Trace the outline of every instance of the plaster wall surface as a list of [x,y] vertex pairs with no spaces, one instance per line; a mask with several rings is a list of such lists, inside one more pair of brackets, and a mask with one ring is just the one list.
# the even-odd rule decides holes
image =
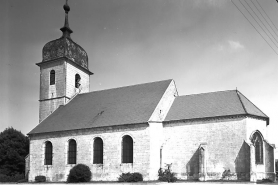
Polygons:
[[[90,89],[89,88],[90,83],[89,80],[90,76],[83,70],[80,69],[80,67],[74,66],[74,65],[70,63],[66,63],[65,66],[66,64],[66,91],[65,93],[67,97],[71,97],[75,95],[77,93],[85,93],[89,92]],[[79,74],[81,78],[80,82],[81,86],[80,85],[79,89],[75,88],[75,75],[78,74]]]
[[[84,93],[89,92],[89,75],[83,70],[79,67],[72,64],[61,59],[51,62],[45,63],[40,66],[40,112],[39,119],[40,123],[43,120],[53,112],[60,106],[58,105],[63,105],[67,103],[72,97],[78,93]],[[81,78],[80,84],[82,85],[78,88],[75,88],[75,74],[79,74]],[[50,85],[50,74],[51,70],[55,70],[55,84]]]
[[218,179],[222,178],[223,172],[228,169],[232,173],[234,173],[241,178],[245,178],[249,175],[250,167],[250,150],[248,145],[245,141],[246,137],[246,118],[242,117],[236,117],[234,118],[226,118],[197,121],[185,121],[187,122],[180,121],[168,123],[164,123],[163,133],[164,135],[164,143],[162,154],[163,164],[172,164],[172,168],[173,172],[177,173],[177,177],[183,179],[197,179],[199,175],[199,145],[206,146],[206,165],[207,179]]
[[275,180],[274,167],[274,150],[273,146],[270,145],[267,140],[267,128],[266,121],[256,119],[252,118],[247,118],[247,122],[246,127],[247,131],[246,140],[250,142],[251,144],[251,139],[253,135],[256,131],[260,132],[263,138],[263,162],[262,164],[258,164],[254,163],[252,169],[252,173],[256,173],[256,179],[259,180],[264,178],[268,178],[274,180]]
[[[116,181],[120,174],[124,172],[140,172],[143,176],[145,180],[149,180],[149,155],[150,157],[149,148],[149,133],[148,124],[131,125],[112,127],[108,127],[100,129],[90,129],[75,131],[66,131],[58,133],[54,133],[34,135],[30,138],[30,167],[29,180],[33,182],[37,175],[43,175],[47,177],[47,181],[66,181],[69,170],[75,165],[67,164],[68,141],[71,139],[75,139],[77,143],[77,164],[82,163],[88,165],[92,172],[92,180]],[[133,163],[127,163],[123,164],[121,161],[122,137],[126,135],[132,136],[134,147]],[[93,142],[96,137],[100,137],[103,141],[103,164],[93,164]],[[52,165],[44,165],[44,147],[46,141],[50,141],[53,146],[53,161]]]
[[[44,64],[40,66],[40,96],[39,117],[39,123],[43,120],[53,112],[60,106],[58,105],[64,105],[67,98],[65,96],[66,81],[65,74],[65,69],[64,64],[66,63],[62,60],[58,60],[54,62],[49,62]],[[50,84],[50,74],[51,70],[55,70],[55,84],[51,85]]]

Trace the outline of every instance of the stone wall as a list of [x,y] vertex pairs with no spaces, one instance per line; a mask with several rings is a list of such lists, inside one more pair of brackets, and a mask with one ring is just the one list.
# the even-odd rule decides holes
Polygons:
[[[145,124],[130,125],[122,126],[108,127],[100,129],[90,129],[75,131],[69,131],[65,132],[34,135],[30,136],[30,167],[29,180],[34,181],[36,175],[43,175],[47,177],[47,181],[65,181],[70,170],[74,165],[67,164],[67,159],[68,141],[71,139],[75,139],[77,143],[77,163],[82,163],[87,165],[90,167],[93,174],[92,180],[116,181],[120,174],[124,172],[138,172],[142,173],[145,180],[149,180],[149,128],[147,123]],[[121,163],[121,146],[122,136],[128,135],[132,137],[134,145],[134,149],[133,164],[125,164]],[[103,141],[103,147],[104,151],[103,164],[93,164],[93,142],[95,137],[100,137]],[[44,165],[44,146],[46,141],[50,141],[53,146],[53,161],[52,165]]]
[[[80,67],[74,65],[68,62],[63,59],[59,59],[52,62],[45,63],[40,65],[40,112],[39,119],[40,123],[43,120],[53,112],[60,106],[58,105],[63,105],[67,103],[72,97],[78,93],[84,93],[89,92],[89,74],[84,70]],[[75,77],[76,73],[80,75],[81,79],[80,83],[81,85],[79,89],[75,88]],[[51,69],[55,71],[55,84],[50,85],[50,73]]]
[[226,171],[232,176],[228,178],[248,178],[250,170],[250,150],[249,145],[245,142],[246,136],[246,118],[242,117],[229,118],[231,119],[226,118],[196,121],[191,121],[183,122],[181,121],[169,123],[164,123],[164,128],[163,132],[164,136],[164,140],[163,153],[162,151],[163,164],[168,163],[166,164],[172,163],[172,168],[173,172],[177,173],[177,177],[183,179],[198,179],[199,175],[199,147],[204,145],[206,156],[206,180],[211,179],[221,179],[226,169]]
[[[64,96],[65,94],[65,87],[66,89],[65,82],[65,72],[64,61],[62,60],[58,60],[55,62],[50,62],[40,66],[40,99],[39,120],[40,123],[43,120],[53,112],[60,105],[64,105],[66,100]],[[51,70],[55,70],[55,83],[54,85],[50,85],[50,72]],[[49,100],[52,99],[54,100]]]
[[[247,118],[246,121],[246,128],[247,132],[246,136],[246,140],[250,142],[251,144],[251,139],[253,135],[255,132],[259,132],[262,136],[263,142],[263,163],[261,164],[256,164],[254,160],[252,164],[251,165],[251,172],[252,176],[251,181],[261,180],[265,178],[272,179],[270,180],[275,180],[274,165],[274,151],[273,146],[270,145],[267,141],[267,128],[266,121],[258,120],[260,119],[251,118]],[[255,156],[255,153],[250,154]]]
[[89,88],[90,85],[89,80],[90,77],[89,74],[80,69],[80,67],[75,66],[70,63],[66,63],[66,87],[67,87],[66,91],[66,95],[67,97],[71,97],[75,95],[78,91],[79,94],[79,90],[75,88],[75,75],[78,74],[79,74],[81,78],[80,83],[81,85],[79,89],[80,89],[80,93],[85,93],[89,92],[90,89]]
[[150,143],[150,164],[149,168],[150,172],[150,180],[157,180],[158,178],[158,170],[160,167],[160,149],[162,145],[163,139],[163,126],[162,122],[165,118],[174,100],[177,95],[177,90],[174,81],[172,80],[165,92],[160,101],[156,107],[152,115],[149,120]]

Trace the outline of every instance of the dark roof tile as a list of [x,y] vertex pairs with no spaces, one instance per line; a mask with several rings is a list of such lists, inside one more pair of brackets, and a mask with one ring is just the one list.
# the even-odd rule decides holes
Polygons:
[[71,130],[89,128],[102,127],[107,126],[120,125],[149,122],[148,121],[156,107],[172,80],[164,80],[166,81],[161,81],[149,83],[117,88],[87,93],[78,95],[74,98],[65,106],[61,106],[32,130],[29,134],[41,133],[59,131]]
[[164,121],[179,120],[183,120],[205,118],[218,117],[236,115],[246,115],[248,114],[261,117],[268,118],[265,114],[261,111],[251,102],[246,98],[241,93],[236,90],[232,90],[230,91],[226,91],[207,93],[192,95],[180,96],[175,99],[172,106],[169,111]]

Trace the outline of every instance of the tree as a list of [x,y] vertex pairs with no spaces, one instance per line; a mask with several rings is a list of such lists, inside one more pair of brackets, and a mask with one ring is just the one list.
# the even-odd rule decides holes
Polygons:
[[6,129],[2,132],[0,134],[0,174],[6,175],[9,176],[14,176],[17,174],[24,174],[25,166],[25,158],[26,156],[29,152],[29,141],[28,137],[23,135],[20,131],[18,131],[11,127]]

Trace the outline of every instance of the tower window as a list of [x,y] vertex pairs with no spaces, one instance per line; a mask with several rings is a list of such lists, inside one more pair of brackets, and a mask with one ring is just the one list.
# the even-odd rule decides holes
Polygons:
[[133,139],[129,136],[127,135],[123,137],[122,144],[122,163],[133,163]]
[[68,156],[68,164],[76,164],[76,154],[77,152],[76,147],[77,149],[76,141],[72,139],[69,141]]
[[45,165],[52,165],[52,143],[49,141],[48,140],[45,144]]
[[94,145],[93,162],[95,164],[103,164],[103,143],[102,139],[98,137],[98,139],[97,137],[94,141]]
[[75,77],[75,88],[79,88],[80,84],[80,82],[81,78],[79,74],[76,74]]
[[50,75],[50,85],[54,85],[55,83],[55,71],[53,70],[51,70]]

